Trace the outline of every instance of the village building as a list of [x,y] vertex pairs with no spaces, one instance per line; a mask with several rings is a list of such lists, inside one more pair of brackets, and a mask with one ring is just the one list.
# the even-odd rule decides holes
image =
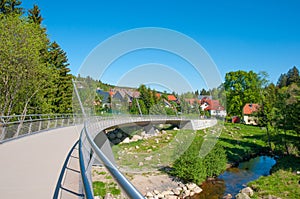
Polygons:
[[245,123],[245,124],[254,125],[258,125],[258,117],[254,115],[256,114],[255,113],[259,110],[259,106],[258,104],[248,103],[243,107],[243,119]]

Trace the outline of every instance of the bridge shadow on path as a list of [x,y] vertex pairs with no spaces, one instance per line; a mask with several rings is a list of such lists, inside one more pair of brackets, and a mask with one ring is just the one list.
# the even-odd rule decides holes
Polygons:
[[67,156],[60,174],[56,187],[53,197],[53,199],[63,198],[64,199],[81,198],[85,197],[81,190],[80,185],[82,184],[81,181],[81,175],[79,161],[79,148],[78,144],[78,140],[71,149]]

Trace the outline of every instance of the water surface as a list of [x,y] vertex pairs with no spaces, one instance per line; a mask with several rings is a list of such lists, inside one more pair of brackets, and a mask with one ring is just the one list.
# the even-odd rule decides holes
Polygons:
[[202,185],[203,192],[196,196],[195,199],[214,199],[223,198],[224,195],[230,194],[234,197],[242,189],[246,186],[248,182],[253,181],[257,179],[261,176],[265,176],[269,175],[272,167],[276,162],[274,158],[266,156],[259,156],[248,161],[240,163],[238,167],[228,168],[223,174],[219,175],[217,179],[212,181],[205,181]]

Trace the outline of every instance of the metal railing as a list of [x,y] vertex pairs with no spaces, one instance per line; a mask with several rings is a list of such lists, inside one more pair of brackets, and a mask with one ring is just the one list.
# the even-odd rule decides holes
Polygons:
[[51,129],[69,126],[77,124],[82,123],[82,118],[76,117],[72,114],[37,114],[33,115],[26,115],[4,116],[0,116],[0,144],[1,144],[7,141],[34,134],[43,131]]
[[[156,122],[161,121],[162,123],[166,123],[169,121],[188,121],[193,122],[193,120],[197,121],[202,120],[201,124],[196,122],[194,123],[198,126],[192,128],[200,129],[209,127],[216,124],[216,120],[207,120],[199,119],[192,118],[192,119],[180,117],[144,116],[143,117],[139,116],[134,117],[130,116],[126,117],[122,116],[116,116],[112,117],[94,117],[90,118],[85,121],[83,130],[82,130],[79,142],[79,154],[81,172],[84,192],[87,199],[93,199],[92,180],[91,176],[92,170],[92,166],[96,158],[101,160],[101,161],[106,168],[118,183],[119,185],[125,192],[129,198],[138,199],[145,198],[130,182],[119,170],[115,164],[109,156],[109,151],[107,154],[107,148],[109,148],[108,151],[111,150],[109,142],[105,134],[103,137],[102,146],[97,145],[94,140],[99,133],[103,133],[105,129],[123,124],[139,122]],[[108,145],[104,146],[106,142]]]

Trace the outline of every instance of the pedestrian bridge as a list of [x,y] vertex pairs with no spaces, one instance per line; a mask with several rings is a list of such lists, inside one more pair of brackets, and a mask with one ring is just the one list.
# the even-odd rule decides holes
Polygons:
[[153,124],[167,123],[176,125],[181,128],[187,128],[196,130],[206,128],[216,124],[216,120],[212,119],[207,120],[196,118],[192,119],[180,117],[145,116],[141,117],[124,116],[104,117],[93,117],[82,119],[78,119],[68,116],[67,117],[43,118],[33,117],[29,119],[15,120],[12,122],[7,122],[7,118],[1,118],[0,129],[0,157],[1,161],[0,168],[0,190],[1,198],[64,198],[93,198],[91,175],[92,164],[99,159],[130,198],[143,198],[139,191],[128,181],[118,169],[113,157],[110,144],[105,134],[105,129],[132,124],[143,126],[150,134],[153,128]]

